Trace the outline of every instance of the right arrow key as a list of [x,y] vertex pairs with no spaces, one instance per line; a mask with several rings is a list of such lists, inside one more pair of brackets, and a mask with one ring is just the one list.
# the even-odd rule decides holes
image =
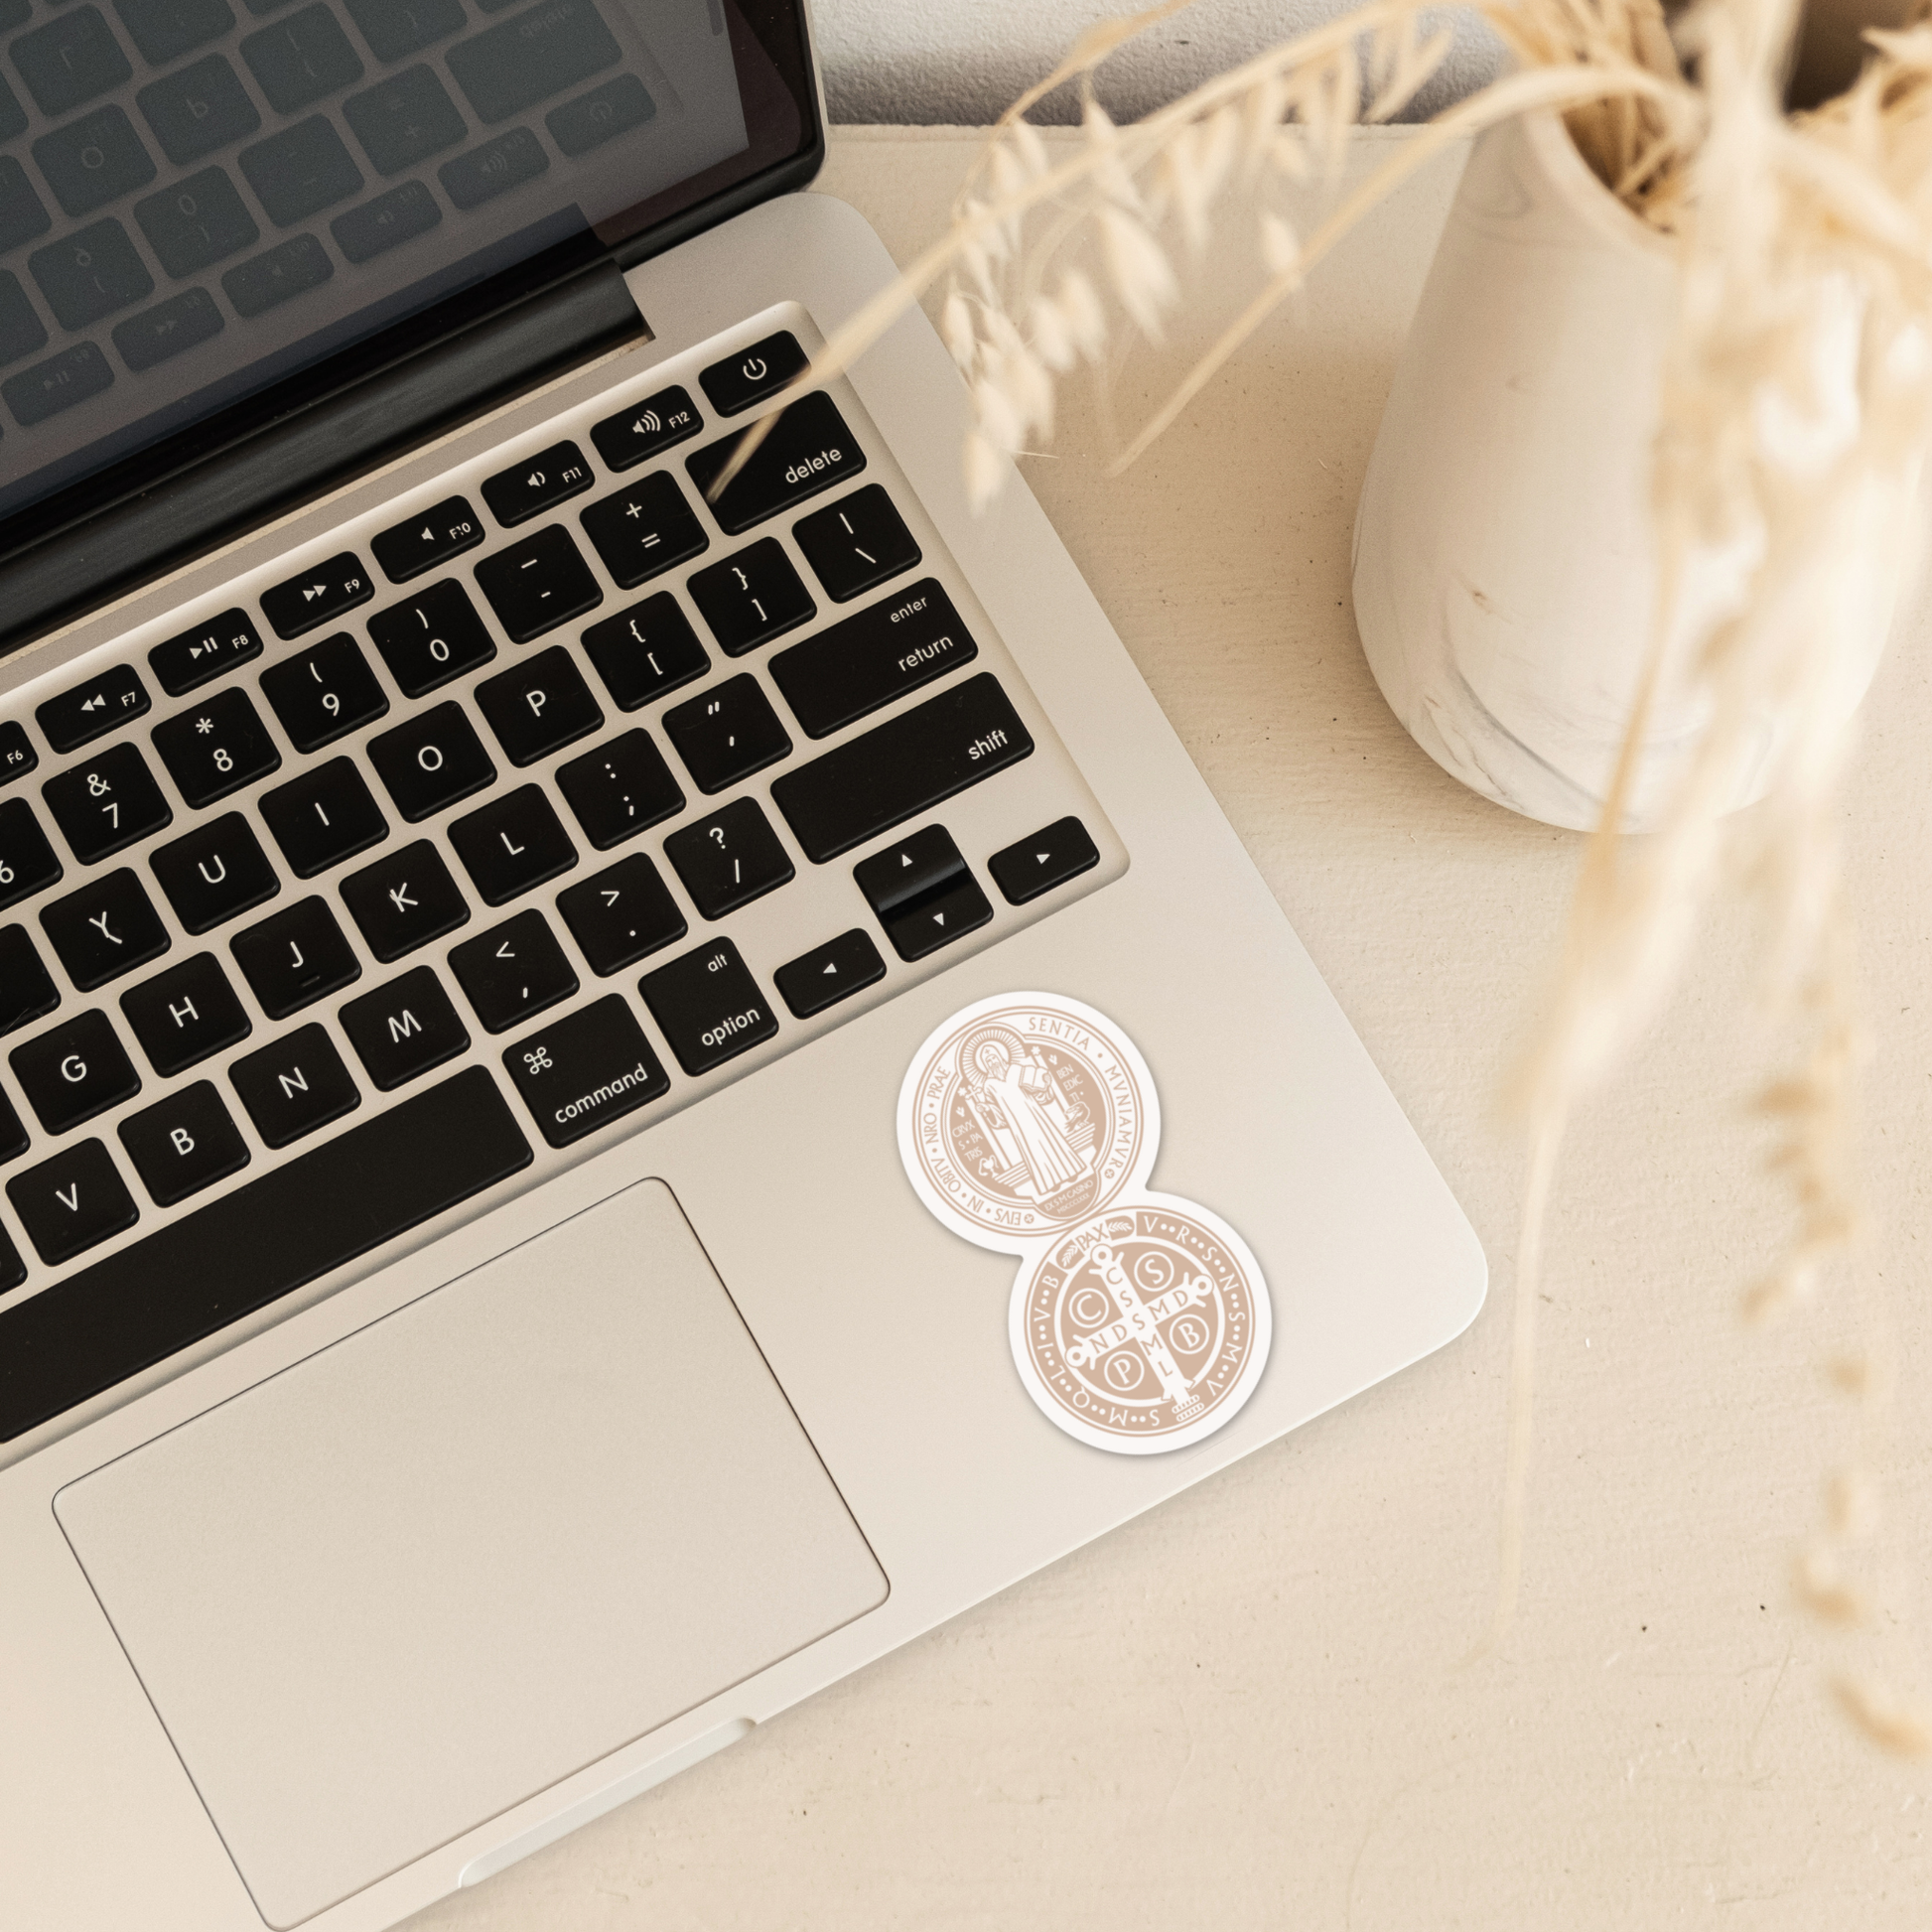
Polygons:
[[993,855],[987,867],[1009,903],[1020,904],[1035,898],[1097,865],[1099,856],[1094,842],[1079,819],[1069,815]]

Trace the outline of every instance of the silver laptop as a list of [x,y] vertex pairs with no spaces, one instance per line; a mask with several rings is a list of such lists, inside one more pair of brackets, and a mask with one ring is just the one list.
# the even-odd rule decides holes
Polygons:
[[[857,213],[802,190],[823,154],[822,106],[795,0],[0,0],[0,1891],[6,1923],[40,1932],[386,1926],[742,1737],[785,1707],[1440,1346],[1472,1319],[1486,1277],[1472,1234],[1024,485],[976,520],[959,480],[964,392],[925,321],[909,315],[852,371],[785,406],[758,456],[720,484],[731,453],[893,265]],[[1220,1216],[1267,1282],[1273,1350],[1234,1419],[1165,1453],[1113,1454],[1054,1422],[1009,1345],[1018,1258],[942,1226],[907,1174],[896,1117],[920,1044],[975,1003],[1019,992],[1093,1009],[1145,1057],[1163,1128],[1147,1186]]]

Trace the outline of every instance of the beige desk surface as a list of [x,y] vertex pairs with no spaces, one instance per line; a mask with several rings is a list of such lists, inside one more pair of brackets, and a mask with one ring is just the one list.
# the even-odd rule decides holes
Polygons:
[[[1741,1328],[1736,1300],[1783,1227],[1745,1105],[1765,1047],[1749,1000],[1750,923],[1732,908],[1713,921],[1684,997],[1573,1135],[1553,1219],[1525,1583],[1517,1631],[1501,1657],[1464,1668],[1492,1593],[1520,1151],[1494,1113],[1497,1072],[1537,993],[1579,845],[1473,798],[1423,758],[1386,713],[1358,651],[1348,602],[1349,522],[1385,391],[1459,159],[1451,155],[1374,221],[1123,482],[1108,483],[1093,411],[1074,408],[1055,457],[1029,463],[1030,482],[1476,1226],[1493,1264],[1491,1300],[1471,1331],[1433,1359],[773,1723],[738,1746],[417,1922],[427,1932],[1037,1925],[1063,1932],[1253,1926],[1422,1932],[1427,1928],[1907,1927],[1932,1923],[1932,1770],[1880,1757],[1845,1727],[1826,1691],[1833,1644],[1793,1607],[1785,1578],[1849,1426],[1819,1364],[1850,1333],[1855,1277],[1842,1272],[1811,1313],[1767,1334]],[[1909,1581],[1932,1556],[1925,1169],[1932,1146],[1932,700],[1923,610],[1909,618],[1873,692],[1844,822],[1876,1055],[1866,1086],[1867,1184],[1879,1218],[1865,1271],[1887,1293],[1904,1344],[1891,1453],[1895,1558]],[[861,207],[902,260],[933,232],[975,144],[957,133],[843,129],[821,186]]]

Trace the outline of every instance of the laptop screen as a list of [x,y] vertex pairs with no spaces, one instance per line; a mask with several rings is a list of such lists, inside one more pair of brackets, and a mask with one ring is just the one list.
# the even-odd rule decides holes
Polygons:
[[0,519],[484,277],[500,276],[574,238],[620,244],[795,152],[811,131],[796,61],[771,48],[769,0],[0,0]]

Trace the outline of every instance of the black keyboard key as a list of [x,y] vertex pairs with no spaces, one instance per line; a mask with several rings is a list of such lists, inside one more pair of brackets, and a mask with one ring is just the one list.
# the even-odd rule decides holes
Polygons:
[[139,1217],[136,1205],[101,1140],[89,1139],[21,1173],[7,1183],[8,1195],[43,1262],[55,1267],[134,1224]]
[[792,880],[796,870],[755,799],[743,798],[666,838],[664,850],[702,915],[714,920]]
[[280,638],[295,638],[372,598],[374,585],[357,555],[345,551],[262,593],[261,608]]
[[168,65],[190,51],[230,31],[236,22],[226,0],[114,0],[115,9],[146,63],[153,68]]
[[0,786],[37,768],[39,757],[24,727],[15,720],[0,721]]
[[118,220],[108,217],[37,249],[29,258],[29,268],[64,329],[81,329],[154,293],[154,282]]
[[673,477],[658,471],[585,510],[579,519],[619,587],[629,589],[707,549],[709,540]]
[[735,414],[783,389],[807,368],[808,358],[792,333],[779,331],[700,372],[700,382],[715,408],[722,414]]
[[4,1094],[0,1094],[0,1163],[16,1159],[28,1150],[30,1137],[15,1108]]
[[303,234],[253,257],[222,274],[221,286],[240,316],[251,318],[330,280],[335,270],[327,252],[313,235]]
[[371,540],[371,548],[380,567],[393,583],[406,582],[483,542],[483,525],[466,497],[458,495],[443,500],[417,516],[384,531]]
[[92,342],[82,342],[0,382],[0,393],[18,423],[29,428],[105,391],[114,383],[113,370],[102,352]]
[[183,279],[253,244],[260,238],[258,228],[225,171],[211,166],[134,205],[135,218],[168,274]]
[[921,551],[883,486],[873,483],[823,510],[801,519],[794,527],[794,536],[819,580],[835,602],[846,602],[921,562]]
[[419,841],[390,854],[342,882],[342,896],[376,958],[386,964],[468,922],[471,913],[439,851],[427,841]]
[[59,881],[64,869],[28,803],[21,798],[0,803],[0,909],[10,906]]
[[138,1174],[158,1206],[170,1207],[247,1167],[251,1157],[213,1084],[204,1079],[123,1120],[116,1131]]
[[1031,755],[1035,744],[993,675],[984,672],[772,781],[772,796],[811,861],[820,864],[874,838]]
[[512,527],[591,487],[595,475],[576,444],[566,441],[548,448],[485,481],[482,489],[488,507],[499,523]]
[[809,736],[821,738],[975,659],[978,647],[938,582],[928,578],[773,656],[769,673]]
[[684,796],[661,754],[642,730],[631,730],[557,769],[557,781],[591,845],[599,850],[608,849],[682,810]]
[[200,809],[279,768],[282,759],[245,691],[232,687],[212,695],[207,703],[156,726],[151,735],[157,751],[188,805]]
[[511,640],[522,644],[599,605],[604,595],[563,525],[551,525],[478,564],[475,577]]
[[568,650],[557,645],[479,685],[475,697],[508,759],[516,765],[526,765],[597,730],[604,722],[602,712]]
[[368,755],[402,817],[414,823],[486,786],[495,776],[494,767],[469,719],[456,702],[448,701],[369,741]]
[[387,713],[388,701],[351,636],[343,631],[262,672],[260,686],[297,751],[308,754]]
[[359,193],[364,180],[331,121],[325,115],[315,115],[238,152],[238,165],[270,217],[280,227],[294,226],[325,208]]
[[607,977],[682,937],[689,927],[650,860],[633,854],[560,894],[557,906],[594,972]]
[[80,991],[89,991],[166,952],[172,942],[137,876],[126,867],[90,880],[81,889],[44,906],[40,920],[70,979]]
[[261,117],[226,58],[213,54],[140,89],[135,100],[167,157],[175,166],[184,166],[257,131]]
[[[25,291],[11,272],[0,272],[0,364],[15,361],[42,348],[48,340],[47,332]],[[8,159],[0,155],[0,165]]]
[[[21,164],[10,156],[0,156],[0,252],[6,252],[48,231],[52,220]],[[37,341],[0,355],[0,359],[11,359],[30,351],[46,340],[44,330]],[[11,332],[11,340],[18,341],[23,332],[16,323]]]
[[174,816],[136,747],[123,742],[107,749],[85,763],[59,774],[45,783],[42,795],[78,859],[85,864],[92,864],[170,824]]
[[44,1129],[51,1134],[62,1134],[138,1093],[141,1079],[104,1013],[88,1009],[12,1051],[8,1058],[17,1080]]
[[224,673],[231,667],[260,655],[264,644],[247,613],[236,607],[152,648],[147,658],[162,688],[173,696],[181,696]]
[[124,1016],[158,1074],[168,1077],[241,1040],[253,1030],[248,1017],[214,956],[202,952],[122,994],[120,1003]]
[[743,673],[666,712],[662,725],[702,792],[715,793],[790,754],[791,742],[756,677]]
[[552,805],[537,785],[524,785],[452,824],[449,836],[482,897],[489,904],[501,904],[568,870],[576,863],[577,854]]
[[1098,865],[1097,846],[1077,817],[1066,816],[1032,836],[994,854],[987,864],[990,872],[1009,903],[1021,904],[1039,897]]
[[496,654],[494,642],[460,582],[447,578],[403,603],[369,617],[367,630],[404,695],[415,699],[492,659]]
[[912,903],[950,889],[966,872],[966,862],[944,826],[928,825],[862,861],[854,869],[855,882],[876,914],[884,921]]
[[387,824],[359,770],[347,758],[338,758],[263,795],[259,807],[291,870],[300,878],[310,878],[374,845],[386,835]]
[[618,615],[600,621],[584,631],[583,644],[612,698],[622,711],[634,710],[707,672],[711,663],[687,617],[671,592],[662,592]]
[[487,124],[503,120],[621,61],[621,50],[590,0],[547,0],[452,48],[447,56],[451,70],[479,117]]
[[11,140],[28,126],[28,118],[13,91],[4,78],[0,76],[0,140]]
[[184,927],[193,935],[207,931],[275,897],[281,886],[247,819],[232,811],[156,850],[150,859],[155,875]]
[[346,0],[347,10],[372,52],[384,63],[394,63],[458,31],[465,25],[465,14],[460,0]]
[[439,167],[438,179],[458,209],[471,209],[545,173],[549,165],[547,153],[528,128],[515,128]]
[[729,558],[694,574],[686,587],[727,655],[741,655],[815,617],[816,606],[777,540],[766,537]]
[[[346,259],[356,264],[366,262],[436,227],[442,219],[442,209],[431,191],[421,181],[411,180],[332,219],[331,231]],[[380,538],[375,541],[380,556]]]
[[431,68],[420,64],[344,100],[343,113],[377,173],[387,177],[414,167],[424,159],[461,141],[467,133],[466,123]]
[[687,472],[723,529],[734,535],[863,472],[867,460],[829,397],[815,392],[786,407],[773,427],[733,480],[713,498],[713,485],[735,456],[746,431],[706,447],[686,459]]
[[778,991],[795,1018],[810,1018],[885,977],[886,965],[869,933],[862,928],[854,928],[778,968],[773,976]]
[[35,717],[56,753],[72,752],[130,719],[145,714],[152,704],[135,668],[116,664],[38,706]]
[[719,937],[642,977],[638,990],[686,1073],[702,1074],[776,1035],[778,1021],[731,940]]
[[242,39],[239,51],[275,111],[290,114],[361,78],[364,69],[345,34],[327,4],[314,4]]
[[703,424],[687,392],[678,385],[651,395],[635,405],[594,425],[590,437],[607,466],[614,471],[624,471],[695,435]]
[[4,1228],[0,1228],[0,1294],[4,1294],[20,1285],[26,1279],[27,1269],[12,1238]]
[[669,1080],[625,1001],[615,993],[532,1034],[503,1052],[503,1063],[544,1137],[552,1147],[565,1147],[664,1094]]
[[34,141],[34,158],[65,211],[73,217],[84,214],[155,180],[156,169],[130,119],[118,105],[101,107]]
[[638,77],[625,73],[546,114],[545,124],[561,152],[573,159],[653,118],[656,104]]
[[0,1440],[9,1440],[383,1244],[529,1165],[530,1150],[487,1070],[474,1067],[403,1102],[11,1309],[0,1327]]
[[205,289],[190,289],[115,325],[111,333],[117,350],[130,369],[139,373],[215,337],[225,327],[219,309]]
[[381,1091],[390,1091],[456,1056],[468,1047],[471,1037],[432,968],[422,965],[371,993],[344,1005],[339,1018],[371,1082]]
[[56,117],[132,77],[132,69],[110,27],[96,6],[89,5],[65,11],[47,25],[12,41],[9,52],[29,90],[45,114]]
[[449,963],[486,1032],[499,1034],[577,993],[580,983],[560,945],[539,912],[531,909],[452,949]]
[[0,1035],[11,1033],[31,1021],[55,1010],[61,996],[41,959],[25,926],[14,924],[0,931]]
[[353,1111],[360,1103],[360,1094],[331,1037],[320,1025],[312,1024],[234,1062],[228,1076],[262,1139],[271,1148],[283,1147]]
[[326,901],[312,896],[233,936],[229,948],[269,1020],[279,1021],[360,977],[360,964]]
[[900,958],[910,962],[921,959],[963,935],[990,922],[993,908],[981,888],[968,872],[962,872],[952,884],[937,894],[929,895],[882,918],[885,928]]

